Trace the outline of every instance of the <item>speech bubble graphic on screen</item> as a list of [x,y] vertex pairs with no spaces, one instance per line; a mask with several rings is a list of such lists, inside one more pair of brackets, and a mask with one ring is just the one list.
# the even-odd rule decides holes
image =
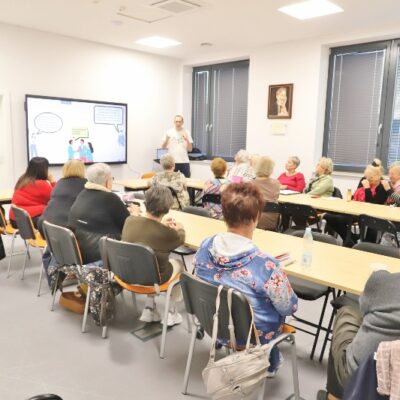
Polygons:
[[60,116],[54,113],[48,112],[44,112],[37,115],[34,119],[34,124],[38,131],[37,134],[46,133],[55,133],[61,130],[63,125],[63,121]]
[[97,124],[102,124],[113,125],[118,133],[118,126],[123,124],[123,108],[115,106],[94,106],[94,122]]
[[89,129],[87,128],[73,128],[71,133],[73,138],[74,139],[85,138],[89,138]]

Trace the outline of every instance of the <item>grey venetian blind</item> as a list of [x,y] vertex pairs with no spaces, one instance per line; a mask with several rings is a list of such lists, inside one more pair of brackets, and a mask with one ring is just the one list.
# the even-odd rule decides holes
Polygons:
[[381,103],[385,61],[386,49],[373,51],[347,52],[335,54],[331,58],[331,65],[330,88],[328,88],[328,96],[326,115],[325,142],[325,154],[333,160],[334,165],[340,169],[357,169],[364,168],[376,156],[377,150]]
[[397,60],[396,70],[395,87],[393,105],[392,123],[391,123],[389,144],[388,153],[388,160],[387,164],[388,168],[393,162],[400,160],[400,54],[399,47],[397,47],[397,53],[398,51]]
[[233,157],[236,152],[246,146],[248,90],[248,75],[249,61],[240,61],[242,62],[226,63],[194,69],[193,80],[193,105],[192,128],[195,145],[210,157],[218,156],[228,158]]

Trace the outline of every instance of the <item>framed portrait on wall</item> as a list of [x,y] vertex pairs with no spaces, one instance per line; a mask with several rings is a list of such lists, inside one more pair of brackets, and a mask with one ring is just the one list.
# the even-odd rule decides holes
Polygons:
[[290,119],[292,115],[293,84],[279,84],[275,85],[269,85],[268,106],[267,115],[269,119]]

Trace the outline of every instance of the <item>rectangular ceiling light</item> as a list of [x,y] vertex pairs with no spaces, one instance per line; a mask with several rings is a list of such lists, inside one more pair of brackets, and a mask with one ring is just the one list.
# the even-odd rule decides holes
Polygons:
[[278,9],[278,11],[282,12],[300,20],[304,20],[336,13],[343,12],[343,9],[335,4],[327,0],[309,0],[289,5]]
[[142,45],[157,48],[165,48],[180,45],[181,43],[177,41],[170,39],[157,36],[151,36],[153,37],[144,38],[136,41],[136,43]]

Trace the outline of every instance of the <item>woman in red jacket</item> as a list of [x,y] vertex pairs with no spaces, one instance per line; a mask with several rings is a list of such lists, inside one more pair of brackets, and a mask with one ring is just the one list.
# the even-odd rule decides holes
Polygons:
[[[31,217],[35,227],[37,227],[37,222],[47,205],[50,199],[52,190],[56,183],[49,171],[49,163],[47,159],[42,157],[35,157],[30,160],[27,168],[25,172],[18,180],[15,186],[14,193],[12,199],[12,203],[18,207],[22,208],[28,212]],[[10,222],[13,227],[17,228],[12,208],[10,211]]]

